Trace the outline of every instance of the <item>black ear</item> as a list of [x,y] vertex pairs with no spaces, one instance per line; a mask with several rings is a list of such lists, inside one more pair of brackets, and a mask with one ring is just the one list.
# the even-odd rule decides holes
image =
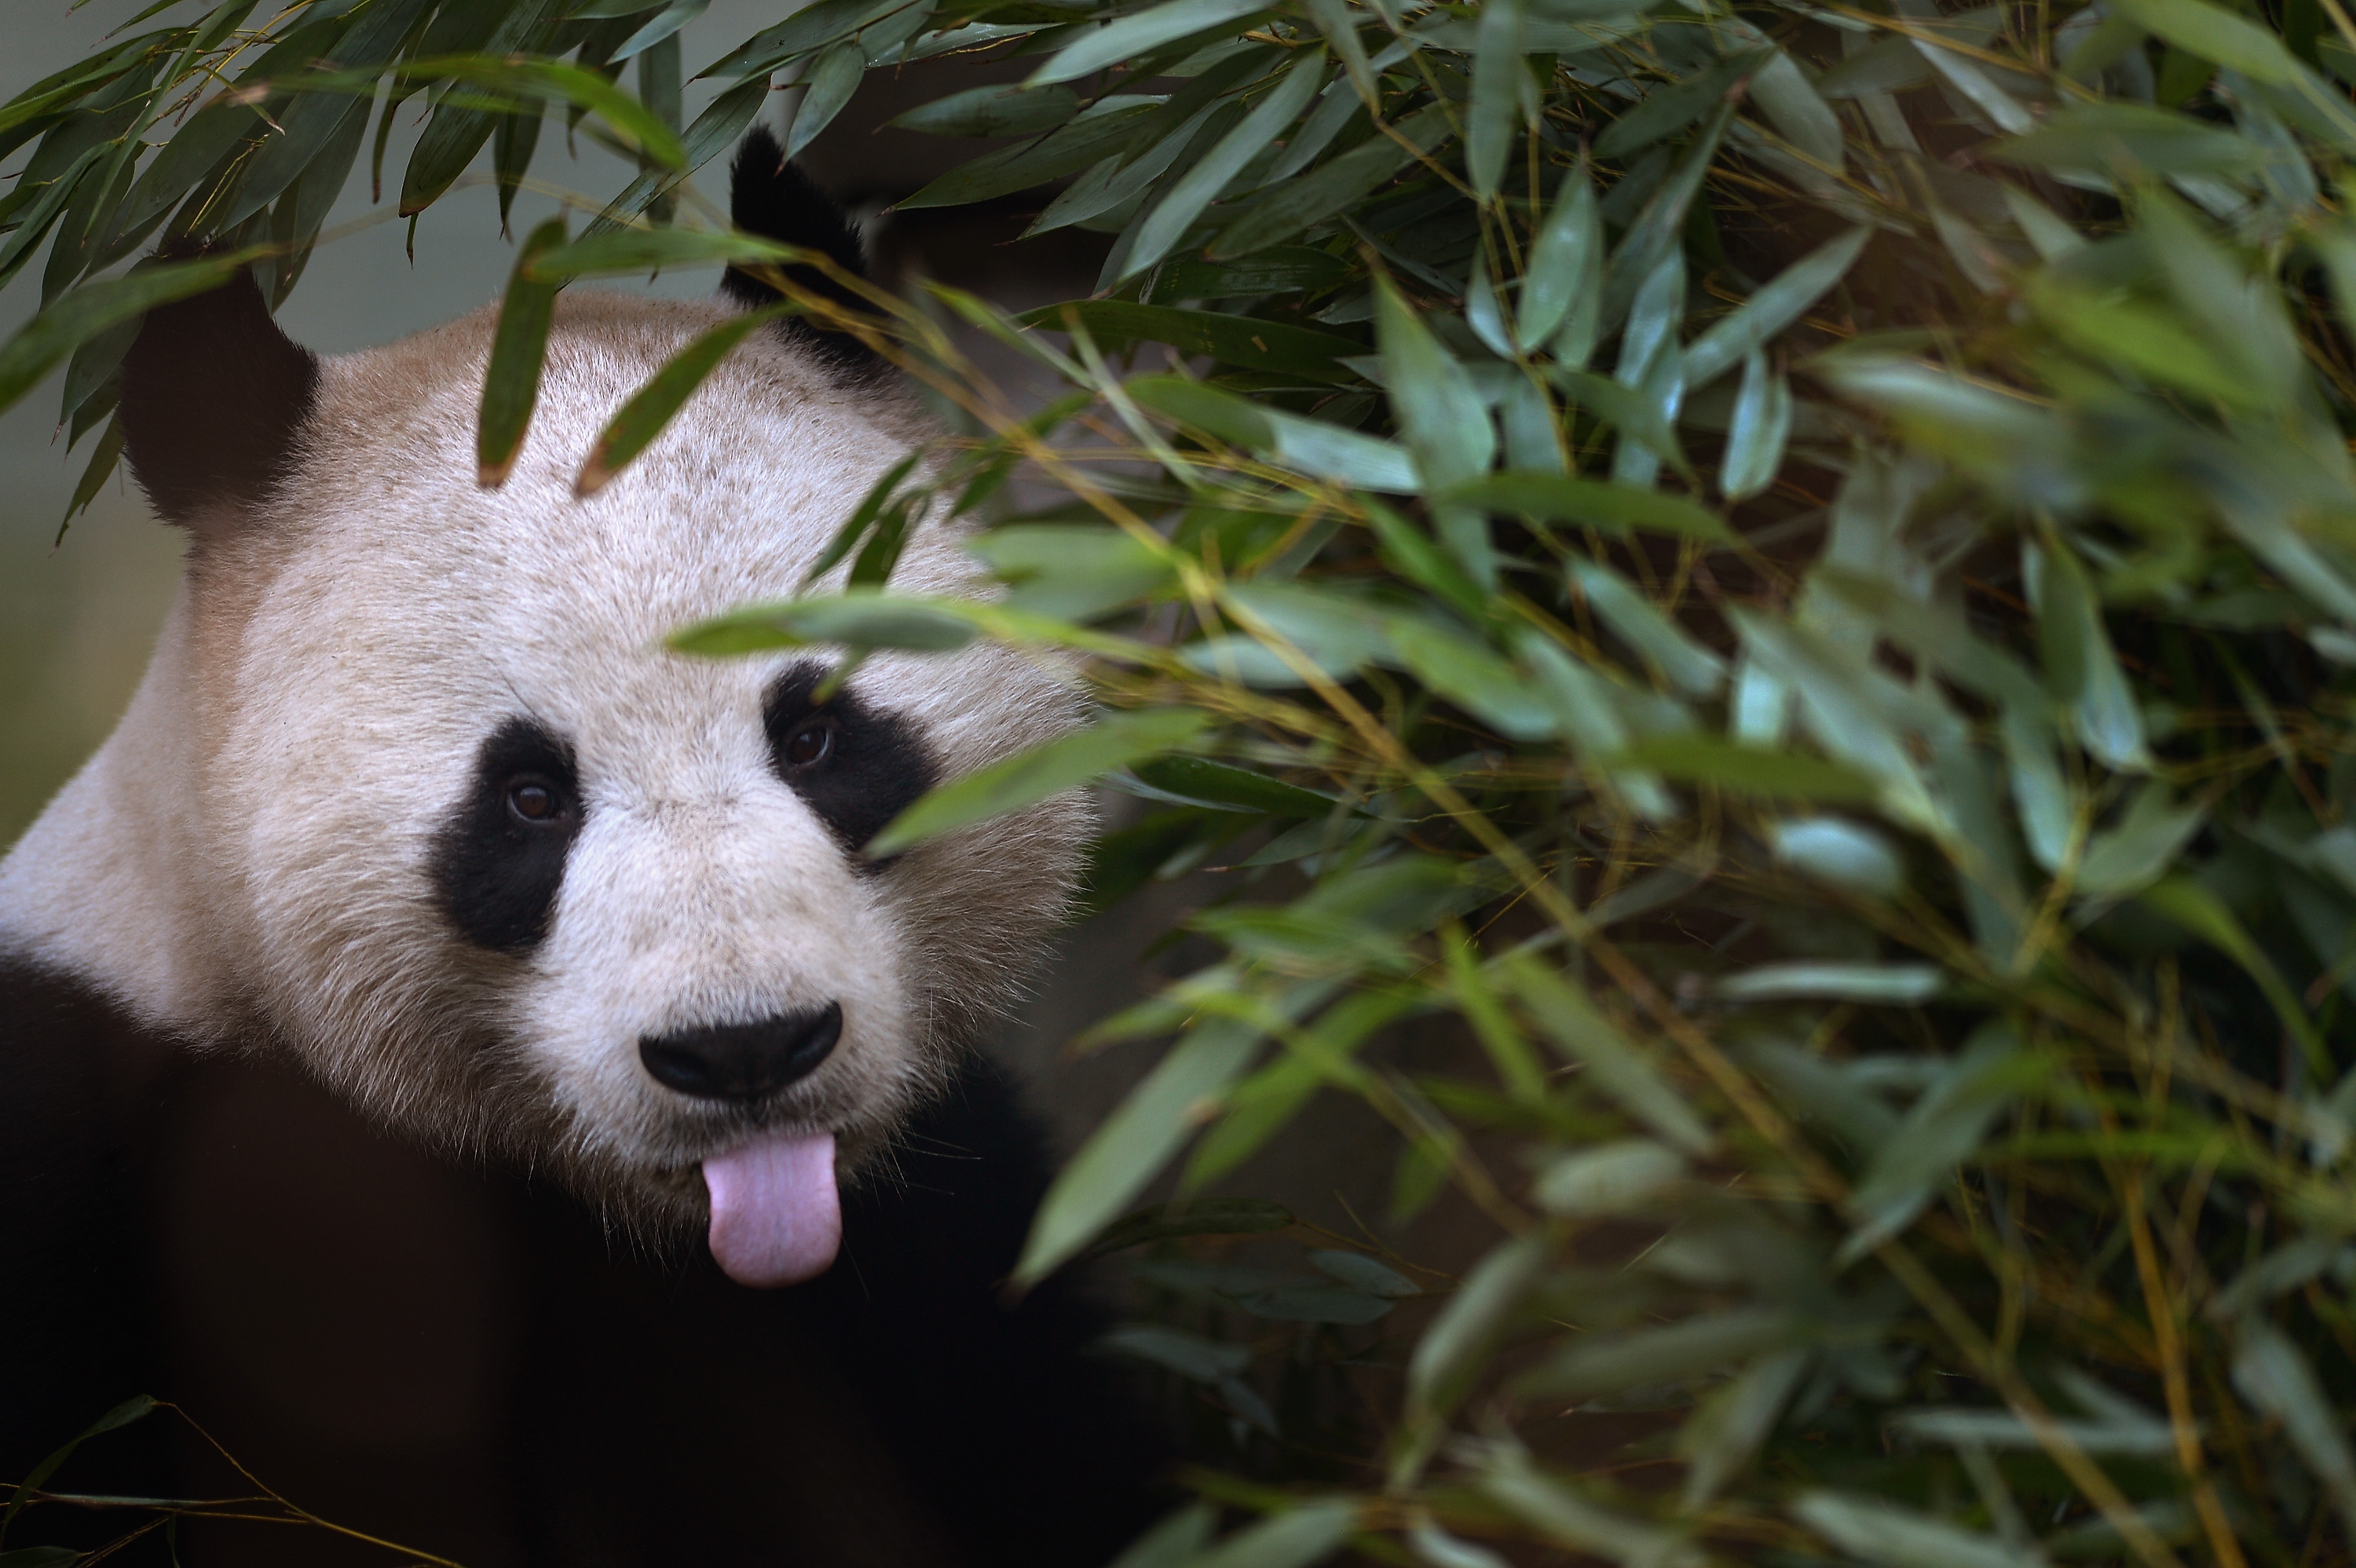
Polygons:
[[[747,232],[823,253],[843,271],[863,279],[866,275],[860,236],[844,212],[797,165],[788,161],[769,130],[756,126],[741,144],[732,169],[731,217],[735,227]],[[844,371],[870,371],[881,363],[870,349],[849,334],[826,331],[796,317],[780,324],[787,333]],[[867,302],[815,267],[792,267],[785,271],[797,285],[860,312],[872,309]],[[733,267],[723,276],[722,292],[750,307],[770,304],[781,297],[776,288]]]
[[241,269],[231,282],[208,293],[158,306],[148,313],[122,368],[119,409],[131,470],[159,512],[171,522],[195,527],[200,516],[258,498],[288,474],[297,436],[312,411],[318,377],[317,358],[286,336],[271,315],[250,272]]

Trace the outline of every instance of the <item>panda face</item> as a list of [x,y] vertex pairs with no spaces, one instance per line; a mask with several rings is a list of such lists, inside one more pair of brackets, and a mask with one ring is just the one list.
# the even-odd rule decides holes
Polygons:
[[[252,1019],[353,1103],[435,1145],[500,1152],[551,1169],[643,1235],[709,1223],[715,1252],[760,1284],[812,1271],[836,1173],[867,1166],[987,1019],[1003,1011],[1069,893],[1087,808],[1067,797],[874,864],[860,847],[926,789],[1068,728],[1076,700],[1061,673],[984,645],[943,657],[876,655],[830,694],[831,650],[715,662],[668,650],[669,631],[747,602],[791,596],[848,509],[923,431],[894,394],[846,387],[791,344],[762,336],[738,349],[634,467],[585,500],[570,481],[616,404],[725,308],[571,292],[561,300],[530,439],[502,488],[475,483],[472,421],[495,317],[490,311],[386,348],[323,363],[286,478],[225,528],[198,521],[187,587],[131,721],[172,731],[114,770],[112,789],[179,794],[172,852],[143,876],[206,973],[153,1005],[192,1029],[229,1015]],[[945,528],[917,528],[893,582],[912,592],[973,592],[974,568]]]

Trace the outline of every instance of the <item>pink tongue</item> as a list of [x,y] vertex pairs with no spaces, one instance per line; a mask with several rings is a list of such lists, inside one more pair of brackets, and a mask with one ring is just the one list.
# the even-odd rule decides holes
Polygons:
[[725,1273],[739,1285],[769,1288],[801,1282],[824,1273],[834,1260],[841,1240],[841,1217],[834,1166],[834,1139],[830,1133],[796,1137],[772,1136],[706,1159],[701,1166],[711,1199],[710,1250]]

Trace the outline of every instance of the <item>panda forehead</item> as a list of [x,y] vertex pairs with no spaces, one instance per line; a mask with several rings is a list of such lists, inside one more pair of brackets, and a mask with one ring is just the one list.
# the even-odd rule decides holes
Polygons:
[[[646,663],[651,648],[681,625],[753,601],[789,596],[860,497],[920,433],[903,399],[830,383],[790,347],[757,335],[720,367],[639,458],[595,496],[576,497],[573,478],[616,408],[691,336],[729,314],[716,305],[592,294],[561,301],[533,420],[514,472],[496,489],[476,483],[474,416],[496,311],[326,365],[299,479],[278,496],[250,570],[268,583],[250,601],[263,620],[301,624],[327,614],[366,641],[405,641],[418,656],[431,646],[580,661],[611,674]],[[935,592],[970,586],[977,569],[938,528],[919,529],[894,584]]]

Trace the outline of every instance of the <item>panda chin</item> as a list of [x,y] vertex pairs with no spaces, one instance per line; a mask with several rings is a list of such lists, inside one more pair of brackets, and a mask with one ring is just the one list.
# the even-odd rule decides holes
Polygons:
[[766,1136],[703,1160],[702,1170],[710,1199],[709,1248],[724,1273],[739,1285],[766,1289],[802,1282],[827,1272],[839,1250],[841,1228],[833,1134]]

